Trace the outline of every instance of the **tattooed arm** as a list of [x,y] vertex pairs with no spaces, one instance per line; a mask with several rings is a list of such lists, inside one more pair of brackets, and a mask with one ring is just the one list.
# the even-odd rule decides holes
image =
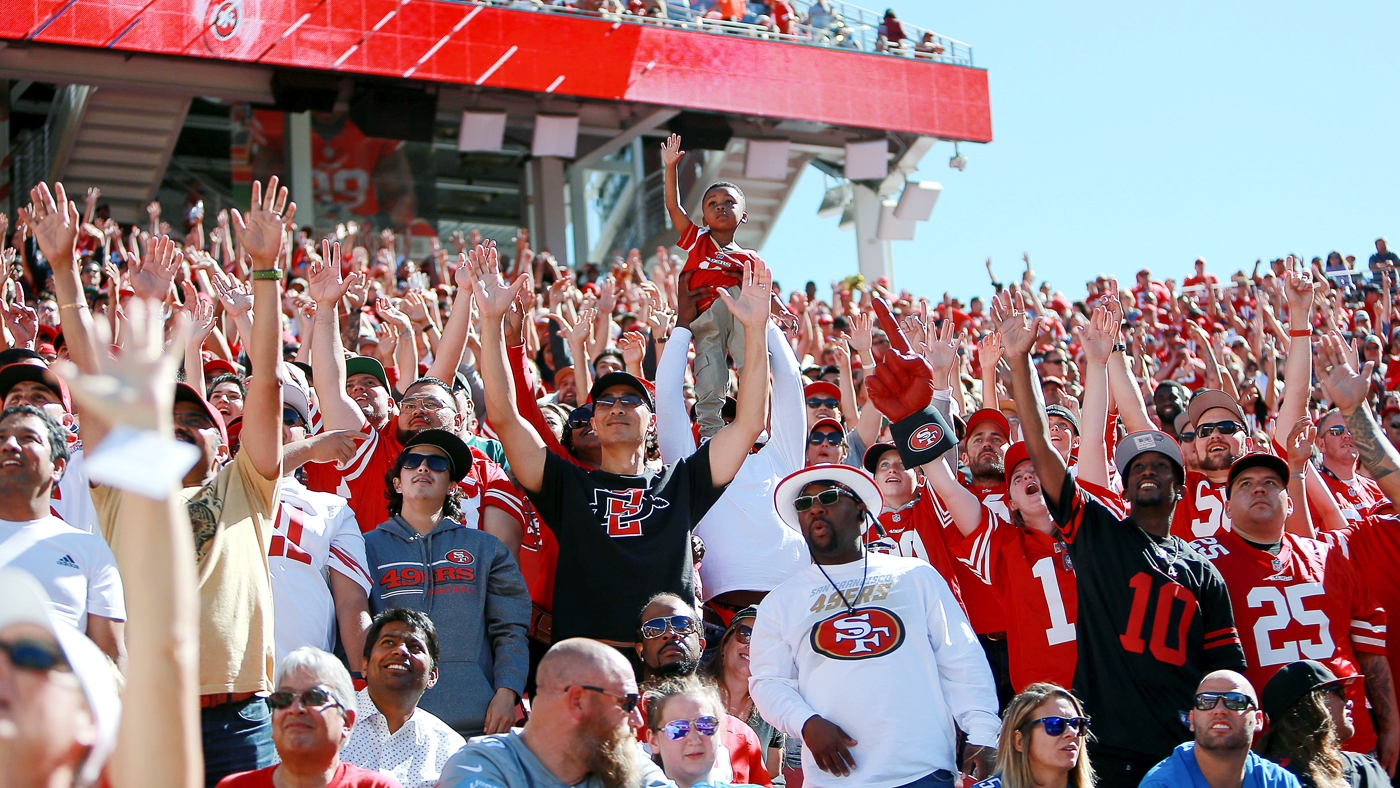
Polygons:
[[1377,758],[1393,778],[1396,771],[1397,759],[1400,755],[1400,714],[1396,708],[1396,698],[1388,662],[1384,655],[1356,652],[1357,660],[1364,677],[1365,692],[1371,706],[1371,712],[1377,733]]
[[1351,365],[1340,334],[1334,331],[1322,337],[1316,360],[1316,373],[1323,390],[1342,413],[1353,436],[1361,465],[1380,487],[1383,493],[1393,501],[1400,501],[1400,453],[1389,443],[1366,402],[1374,362],[1368,362],[1359,373]]

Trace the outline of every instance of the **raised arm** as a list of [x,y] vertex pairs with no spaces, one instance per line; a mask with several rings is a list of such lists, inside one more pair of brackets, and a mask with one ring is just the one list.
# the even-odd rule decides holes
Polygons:
[[[472,295],[468,277],[465,271],[466,256],[459,254],[458,266],[454,278],[457,288],[450,313],[444,326],[441,339],[434,348],[434,360],[428,371],[427,376],[450,382],[461,363],[471,323]],[[416,368],[407,374],[416,376]]]
[[494,243],[475,247],[466,257],[465,277],[472,289],[481,313],[481,345],[480,371],[485,389],[486,408],[491,424],[503,446],[512,471],[518,481],[527,491],[538,492],[542,486],[547,447],[540,435],[522,416],[516,404],[513,378],[507,367],[503,320],[520,292],[528,292],[531,279],[529,273],[524,273],[512,284],[507,284],[499,272],[499,258]]
[[1011,369],[1012,397],[1017,402],[1023,436],[1044,494],[1052,508],[1057,507],[1067,471],[1067,465],[1050,443],[1048,437],[1048,423],[1041,391],[1034,380],[1029,353],[1034,344],[1040,321],[1031,317],[1026,310],[1024,300],[1019,292],[1000,293],[993,299],[992,318],[1002,339],[1005,357]]
[[984,508],[978,498],[955,478],[947,462],[941,457],[921,466],[928,481],[948,509],[958,530],[965,536],[971,535],[980,525]]
[[667,211],[673,226],[683,237],[694,227],[680,203],[680,196],[678,180],[678,162],[686,153],[680,149],[681,138],[676,134],[671,134],[661,146],[661,155],[664,167],[664,193]]
[[1081,437],[1079,453],[1079,479],[1107,488],[1109,481],[1106,434],[1108,421],[1109,389],[1108,368],[1109,358],[1119,337],[1119,327],[1109,309],[1101,306],[1094,310],[1089,325],[1080,331],[1079,339],[1085,354],[1084,397],[1081,411]]
[[279,188],[277,176],[268,180],[266,195],[258,181],[253,182],[251,208],[247,214],[231,210],[231,223],[241,245],[252,262],[251,276],[254,299],[254,317],[252,334],[245,346],[250,362],[251,377],[248,381],[243,416],[241,450],[249,455],[256,470],[267,480],[281,477],[282,394],[279,372],[281,361],[281,294],[282,272],[277,268],[287,225],[295,217],[296,205],[288,202],[286,186]]
[[1389,442],[1372,414],[1366,399],[1369,389],[1369,381],[1374,369],[1374,362],[1366,362],[1359,374],[1351,364],[1344,342],[1339,334],[1333,333],[1323,337],[1318,352],[1318,379],[1324,391],[1343,415],[1352,434],[1361,464],[1391,502],[1400,500],[1400,453]]
[[70,359],[83,373],[94,374],[97,370],[97,349],[94,340],[93,321],[83,294],[76,254],[76,241],[80,223],[76,205],[68,199],[62,183],[55,183],[53,192],[42,182],[30,190],[32,209],[19,209],[18,219],[29,231],[52,268],[56,298],[58,302],[61,326],[64,332]]
[[1312,383],[1311,311],[1313,303],[1313,282],[1311,274],[1305,271],[1289,271],[1286,275],[1285,287],[1289,306],[1289,334],[1290,340],[1284,374],[1284,395],[1278,411],[1278,424],[1291,425],[1306,414]]
[[322,241],[322,258],[312,257],[308,268],[308,294],[316,304],[313,327],[311,362],[324,430],[351,430],[364,431],[368,425],[366,417],[346,391],[346,367],[339,323],[340,306],[347,292],[356,279],[364,277],[364,273],[356,272],[343,280],[341,274],[341,248],[338,242]]
[[736,418],[711,438],[710,457],[712,480],[716,486],[727,485],[738,471],[765,426],[770,390],[766,324],[769,318],[772,276],[766,265],[755,257],[752,263],[745,262],[740,295],[736,299],[723,289],[715,290],[734,316],[744,327],[744,366],[738,385]]
[[1286,530],[1290,533],[1309,538],[1317,538],[1316,529],[1311,519],[1306,480],[1317,429],[1309,417],[1302,417],[1295,423],[1283,444],[1286,450],[1289,473],[1287,488],[1293,507],[1285,522]]

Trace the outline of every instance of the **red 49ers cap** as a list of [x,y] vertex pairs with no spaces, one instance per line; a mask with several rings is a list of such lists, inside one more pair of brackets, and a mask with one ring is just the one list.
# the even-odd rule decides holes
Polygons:
[[1010,437],[1010,423],[1004,414],[999,409],[983,408],[973,413],[967,418],[965,435],[971,435],[977,425],[986,422],[991,422],[1000,428],[1004,437]]

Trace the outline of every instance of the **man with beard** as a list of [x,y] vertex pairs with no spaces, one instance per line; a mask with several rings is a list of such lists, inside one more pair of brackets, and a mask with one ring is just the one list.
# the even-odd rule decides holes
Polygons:
[[1166,381],[1159,384],[1153,392],[1153,404],[1163,431],[1167,433],[1176,440],[1181,440],[1180,436],[1175,427],[1176,418],[1187,410],[1189,395],[1189,391],[1181,384],[1175,381]]
[[[805,786],[863,785],[952,787],[960,763],[966,772],[989,778],[997,738],[996,689],[985,658],[948,584],[924,561],[866,551],[863,534],[881,506],[880,491],[868,474],[854,467],[825,465],[803,469],[785,478],[775,490],[775,504],[784,521],[802,530],[814,562],[771,592],[760,605],[751,640],[751,694],[761,715],[785,733],[802,738]],[[893,688],[887,692],[868,693],[852,704],[853,686]],[[968,749],[961,762],[957,757],[957,728],[967,733]]]
[[669,782],[662,771],[642,755],[635,735],[643,726],[639,708],[640,697],[632,668],[617,650],[596,641],[576,637],[557,642],[540,661],[531,715],[522,729],[475,738],[450,759],[442,770],[439,788],[664,788]]
[[1171,756],[1153,768],[1141,783],[1142,788],[1179,788],[1183,786],[1207,786],[1211,788],[1234,788],[1245,785],[1255,788],[1296,788],[1300,783],[1284,769],[1252,752],[1250,748],[1255,734],[1264,724],[1254,688],[1242,675],[1230,670],[1220,670],[1207,675],[1199,685],[1189,718],[1195,741],[1180,744]]
[[[453,379],[464,350],[472,300],[460,267],[457,277],[458,292],[433,363],[426,375],[409,384],[396,406],[385,370],[376,359],[358,356],[345,359],[335,314],[357,275],[342,280],[340,245],[323,242],[323,260],[313,261],[309,271],[309,294],[318,304],[313,342],[312,363],[324,430],[356,430],[369,435],[348,462],[307,466],[308,489],[335,493],[347,498],[362,531],[368,532],[390,519],[386,496],[386,476],[409,439],[425,429],[443,429],[458,435],[467,418],[459,411],[451,386],[444,382]],[[499,466],[473,448],[473,464],[462,482],[464,526],[485,531],[510,546],[520,545],[525,523],[524,509],[511,482]]]
[[1011,370],[1013,398],[1024,405],[1022,425],[1027,451],[1054,519],[1076,569],[1078,606],[1077,635],[1079,645],[1074,690],[1098,722],[1091,750],[1101,786],[1136,786],[1149,767],[1166,756],[1187,735],[1180,719],[1202,674],[1219,669],[1244,670],[1245,662],[1223,579],[1209,562],[1169,531],[1184,476],[1179,448],[1165,432],[1133,432],[1119,442],[1115,462],[1122,477],[1129,516],[1124,520],[1078,486],[1048,439],[1048,426],[1029,358],[1040,321],[1030,317],[1020,294],[1002,293],[994,300],[993,315]]
[[[642,668],[642,679],[644,686],[664,679],[696,675],[705,645],[700,618],[694,608],[674,595],[662,593],[653,598],[642,611],[638,628],[639,642],[636,649]],[[733,784],[751,784],[770,785],[771,781],[763,757],[763,749],[757,737],[744,721],[726,714],[718,734],[723,746],[716,767],[725,780]],[[648,709],[643,709],[644,720]]]
[[366,687],[356,693],[356,723],[341,756],[344,761],[363,768],[389,774],[405,788],[430,788],[436,784],[448,759],[465,744],[465,739],[439,718],[417,706],[420,698],[438,679],[438,644],[435,626],[425,613],[405,608],[390,608],[373,619],[364,648]]

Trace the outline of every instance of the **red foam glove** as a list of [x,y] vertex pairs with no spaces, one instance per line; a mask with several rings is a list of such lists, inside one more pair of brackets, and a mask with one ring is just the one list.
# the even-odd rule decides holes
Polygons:
[[935,388],[932,368],[926,360],[915,354],[895,350],[892,343],[875,370],[874,375],[866,380],[866,386],[871,402],[892,422],[897,422],[913,414],[924,410],[930,405]]

